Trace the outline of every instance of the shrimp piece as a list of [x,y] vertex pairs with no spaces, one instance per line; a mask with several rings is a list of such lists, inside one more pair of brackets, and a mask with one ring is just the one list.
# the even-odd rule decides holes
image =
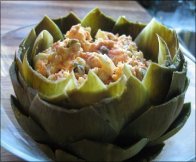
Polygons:
[[119,62],[126,62],[127,61],[129,57],[128,57],[127,53],[126,53],[121,50],[117,49],[113,49],[109,51],[108,55],[112,60],[115,64],[115,65]]
[[116,67],[114,70],[112,77],[113,80],[115,81],[119,79],[122,74],[122,67]]
[[80,53],[80,57],[84,59],[86,62],[91,68],[98,67],[100,68],[101,66],[101,62],[100,58],[95,55],[95,53]]
[[44,76],[47,77],[48,75],[46,64],[43,60],[38,60],[35,64],[34,66],[36,71],[37,71]]
[[90,28],[85,28],[80,25],[82,24],[80,24],[72,26],[70,30],[66,33],[66,37],[72,39],[77,39],[83,44],[87,42],[85,41],[92,41],[92,38],[90,34]]

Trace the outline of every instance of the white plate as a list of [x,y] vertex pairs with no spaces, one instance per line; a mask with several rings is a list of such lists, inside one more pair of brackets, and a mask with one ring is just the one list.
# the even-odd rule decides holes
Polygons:
[[[2,44],[1,49],[1,145],[7,150],[25,160],[30,161],[44,161],[49,160],[39,149],[36,144],[22,129],[18,124],[13,114],[10,104],[9,100],[11,94],[14,94],[11,82],[9,78],[9,67],[14,58],[14,54],[17,48],[20,43],[32,28],[34,26],[30,26],[21,28],[10,32],[2,36],[1,40]],[[191,108],[192,112],[187,122],[183,128],[174,136],[165,142],[166,144],[163,149],[161,153],[156,157],[155,161],[190,161],[195,159],[195,63],[192,61],[193,57],[180,45],[181,49],[187,54],[186,60],[188,61],[188,74],[187,74],[190,79],[190,84],[186,94],[185,102],[191,102]]]

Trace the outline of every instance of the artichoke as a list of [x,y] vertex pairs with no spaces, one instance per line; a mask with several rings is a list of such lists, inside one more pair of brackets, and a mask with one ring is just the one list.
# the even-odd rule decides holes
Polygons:
[[[26,38],[21,43],[10,68],[10,75],[16,96],[11,96],[11,104],[17,120],[21,126],[38,144],[43,150],[52,160],[63,161],[132,161],[149,160],[155,157],[161,150],[164,145],[163,141],[167,139],[180,130],[185,123],[190,114],[190,103],[184,103],[185,93],[189,84],[189,81],[186,75],[187,69],[187,64],[182,53],[179,48],[178,39],[174,30],[170,29],[153,19],[147,24],[128,21],[125,17],[119,17],[116,22],[111,18],[103,14],[100,10],[96,8],[91,11],[81,20],[73,13],[61,18],[52,20],[49,17],[45,16],[38,25],[34,27]],[[83,84],[78,85],[74,74],[72,71],[69,76],[59,80],[51,80],[45,77],[35,70],[33,62],[37,56],[45,50],[51,47],[54,43],[64,39],[64,35],[73,25],[81,24],[82,27],[91,27],[91,35],[94,38],[99,30],[102,30],[114,33],[130,35],[140,50],[144,53],[144,58],[151,60],[142,80],[135,77],[128,66],[123,66],[123,73],[120,78],[113,82],[106,84],[99,78],[95,72],[89,70],[86,79]],[[77,44],[77,40],[71,42]]]

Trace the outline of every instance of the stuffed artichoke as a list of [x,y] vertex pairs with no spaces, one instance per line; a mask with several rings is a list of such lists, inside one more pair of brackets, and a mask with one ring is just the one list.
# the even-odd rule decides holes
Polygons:
[[27,37],[21,43],[10,68],[10,75],[16,96],[11,96],[11,104],[17,120],[22,127],[38,144],[43,150],[52,160],[63,161],[132,161],[149,160],[156,156],[161,150],[163,146],[163,141],[173,135],[180,130],[186,121],[190,113],[190,103],[184,103],[185,93],[189,83],[186,73],[187,64],[182,52],[180,51],[177,37],[175,31],[166,27],[153,19],[147,24],[136,23],[126,20],[125,17],[119,17],[117,21],[103,14],[100,10],[96,8],[89,13],[81,21],[76,15],[72,13],[63,18],[52,20],[46,16],[43,19],[37,26],[33,28]]

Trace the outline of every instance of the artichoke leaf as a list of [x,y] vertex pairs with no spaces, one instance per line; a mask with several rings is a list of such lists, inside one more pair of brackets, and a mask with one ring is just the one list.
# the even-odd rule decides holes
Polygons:
[[35,89],[39,91],[41,93],[45,95],[53,95],[61,93],[66,85],[68,81],[68,79],[67,78],[57,81],[51,81],[46,78],[36,71],[32,69],[32,68],[29,64],[28,60],[27,59],[27,54],[25,54],[24,57],[22,65],[22,75],[28,86],[30,86]]
[[67,152],[63,150],[58,149],[56,150],[55,151],[55,159],[56,161],[60,161],[75,162],[80,162],[85,160],[78,158],[80,157],[74,156],[74,155]]
[[14,96],[11,96],[11,106],[15,115],[16,118],[18,122],[25,131],[35,140],[41,142],[45,142],[50,143],[51,140],[47,134],[38,123],[37,123],[30,117],[25,115],[22,111],[22,109],[17,100]]
[[100,29],[106,31],[112,31],[113,27],[115,23],[115,21],[111,18],[105,15],[97,8],[94,9],[87,14],[84,18],[81,23],[82,26],[87,27],[91,27],[91,35],[94,37],[95,36],[97,31]]
[[155,106],[151,106],[149,109],[136,119],[132,122],[128,123],[125,127],[121,132],[121,134],[119,138],[126,140],[130,139],[130,137],[136,138],[137,137],[148,138],[152,141],[156,139],[162,135],[169,127],[173,121],[176,115],[176,111],[177,111],[181,110],[183,105],[185,91],[183,93],[172,99],[160,105]]
[[101,143],[85,139],[71,144],[70,148],[79,156],[88,161],[122,161],[132,157],[142,150],[146,145],[148,143],[148,139],[146,138],[142,138],[132,145],[126,148],[122,148],[118,146],[112,144],[106,143]]
[[168,93],[172,78],[172,73],[173,73],[171,69],[166,67],[161,66],[155,63],[151,63],[147,70],[147,71],[142,81],[143,84],[146,88],[148,92],[150,99],[150,101],[154,104],[159,104],[164,101],[165,98]]
[[184,91],[186,79],[186,72],[182,71],[184,72],[180,72],[177,71],[173,72],[172,78],[170,86],[168,93],[166,97],[167,100],[180,94]]
[[183,91],[183,92],[180,96],[181,100],[180,98],[180,102],[178,102],[178,105],[173,118],[173,121],[176,119],[182,110],[184,102],[185,95],[187,88],[189,84],[189,80],[187,77],[185,81],[185,85]]
[[30,60],[34,60],[33,59],[35,56],[36,55],[40,52],[41,52],[48,48],[52,46],[53,42],[53,38],[51,34],[46,30],[43,30],[37,37],[34,43],[31,55]]
[[113,82],[110,83],[107,87],[108,91],[107,89],[107,92],[109,96],[110,97],[112,98],[121,97],[121,96],[123,93],[126,87],[126,85],[127,77],[124,75],[122,75],[117,81]]
[[99,102],[100,103],[93,104],[93,106],[96,110],[99,114],[100,113],[103,118],[118,132],[120,131],[123,126],[128,120],[130,121],[138,115],[143,112],[144,112],[149,99],[148,98],[146,90],[142,83],[136,78],[135,77],[131,75],[127,81],[126,86],[122,95],[115,99],[105,99]]
[[17,63],[13,62],[9,70],[11,80],[13,85],[14,91],[18,99],[22,106],[21,108],[25,114],[28,114],[28,109],[30,105],[30,102],[28,98],[27,93],[23,87],[22,86],[18,79],[17,73],[16,70],[17,66],[16,68],[16,64]]
[[131,70],[131,66],[127,64],[125,64],[123,68],[123,72],[127,78],[128,79],[132,74]]
[[33,45],[35,41],[37,36],[34,28],[33,28],[26,38],[25,38],[21,44],[20,43],[18,54],[21,56],[19,57],[21,61],[23,60],[24,56],[25,53],[27,49],[29,49],[29,53],[32,51]]
[[69,97],[69,101],[75,106],[79,106],[80,108],[85,105],[89,105],[105,97],[107,94],[106,92],[107,88],[105,85],[99,78],[91,69],[88,73],[87,79],[80,85],[79,85],[77,89],[74,89],[67,92]]
[[[31,87],[29,87],[21,75],[22,74],[18,71],[15,72],[19,75],[17,75],[18,79],[17,77],[19,83],[20,83],[22,87],[27,93],[25,94],[27,94],[26,97],[28,97],[29,100],[29,104],[33,99],[37,93],[37,90],[36,90]],[[28,106],[29,109],[30,103]]]
[[41,151],[43,151],[44,154],[49,158],[50,158],[50,160],[48,159],[47,161],[53,160],[52,161],[56,160],[55,159],[55,154],[51,148],[47,145],[42,143],[37,143],[37,144]]
[[117,134],[109,125],[106,121],[104,121],[100,115],[91,107],[88,107],[77,110],[78,109],[68,109],[54,105],[51,104],[40,99],[38,95],[37,95],[32,102],[29,111],[30,116],[44,128],[53,140],[61,146],[63,147],[68,143],[73,142],[77,140],[79,140],[83,138],[87,138],[102,141],[112,141],[115,137],[116,139]]
[[162,150],[165,144],[163,143],[161,143],[156,145],[150,146],[148,145],[141,150],[143,151],[140,151],[137,155],[130,159],[125,161],[126,162],[148,162],[153,161],[153,160]]
[[179,49],[177,53],[176,54],[173,59],[173,63],[177,70],[180,71],[185,71],[186,72],[187,71],[186,66],[187,63],[186,62],[183,54],[180,49]]
[[135,22],[131,22],[127,20],[124,16],[122,16],[118,18],[114,26],[113,31],[114,33],[118,33],[120,35],[124,34],[126,35],[130,35],[132,37],[133,41],[136,37],[142,30],[146,25],[142,23]]
[[57,105],[67,106],[72,105],[69,102],[68,92],[72,91],[76,89],[77,89],[77,82],[74,74],[73,71],[72,71],[70,75],[67,78],[67,83],[63,88],[62,86],[63,90],[64,91],[60,91],[59,93],[47,95],[42,93],[39,93],[39,96],[43,99],[50,102],[51,103],[53,103]]
[[70,31],[70,28],[74,25],[81,23],[81,20],[72,12],[70,13],[66,16],[58,19],[55,19],[53,20],[59,28],[64,35],[69,29]]
[[39,23],[35,28],[36,34],[37,35],[39,35],[40,32],[42,32],[42,30],[46,30],[53,36],[54,40],[54,42],[58,41],[59,40],[63,40],[63,36],[61,31],[55,23],[47,16],[45,16]]
[[171,65],[172,64],[172,60],[169,50],[165,41],[157,34],[159,45],[158,61],[158,64],[163,65],[165,65],[167,67]]
[[[15,59],[14,60],[16,64],[17,70],[19,70],[19,73],[23,74],[22,65],[22,60],[20,58],[21,54],[22,56],[22,52],[19,47],[18,54],[16,51],[15,54]],[[26,51],[23,56],[23,60],[24,59],[24,55],[28,52]]]
[[159,47],[157,38],[156,34],[163,38],[167,45],[169,49],[171,56],[172,59],[176,53],[179,47],[178,46],[178,42],[176,34],[176,32],[170,29],[163,25],[158,22],[153,18],[146,26],[137,36],[135,40],[136,43],[138,47],[144,54],[146,59],[150,59],[155,62],[159,61],[158,60],[158,53]]
[[175,134],[183,127],[187,120],[190,115],[191,111],[191,104],[189,103],[185,103],[183,106],[182,110],[180,114],[177,118],[171,125],[167,131],[160,137],[156,140],[151,143],[151,145],[153,145],[159,143],[160,143],[166,140]]

